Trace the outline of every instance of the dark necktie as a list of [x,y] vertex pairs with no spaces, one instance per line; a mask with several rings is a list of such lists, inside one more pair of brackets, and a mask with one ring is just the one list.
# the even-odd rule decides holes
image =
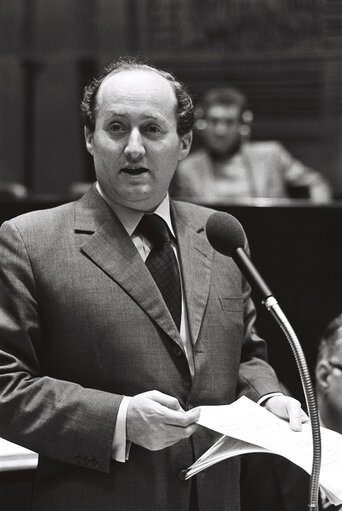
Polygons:
[[145,263],[160,290],[166,304],[173,318],[178,329],[180,328],[181,312],[181,290],[179,270],[176,258],[171,243],[170,233],[166,223],[162,218],[154,214],[144,215],[139,224],[138,231],[144,235],[152,244],[152,249],[147,258]]

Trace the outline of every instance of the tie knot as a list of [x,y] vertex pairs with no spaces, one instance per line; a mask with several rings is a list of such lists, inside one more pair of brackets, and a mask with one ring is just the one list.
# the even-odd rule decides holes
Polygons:
[[139,224],[138,228],[141,233],[151,242],[155,245],[161,245],[166,242],[171,242],[170,233],[168,227],[165,221],[159,216],[155,214],[150,214],[148,215],[144,215]]

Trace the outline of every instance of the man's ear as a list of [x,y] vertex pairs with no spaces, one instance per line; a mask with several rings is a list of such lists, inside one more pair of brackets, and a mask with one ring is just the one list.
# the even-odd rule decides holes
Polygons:
[[93,155],[93,131],[91,131],[86,125],[84,128],[84,134],[86,146],[87,149],[90,154]]
[[329,389],[331,373],[331,367],[327,360],[321,360],[317,365],[315,373],[316,379],[316,385],[322,392],[326,392]]
[[183,160],[189,153],[191,147],[193,136],[193,132],[191,131],[182,136],[181,139],[181,146],[179,154],[179,161]]

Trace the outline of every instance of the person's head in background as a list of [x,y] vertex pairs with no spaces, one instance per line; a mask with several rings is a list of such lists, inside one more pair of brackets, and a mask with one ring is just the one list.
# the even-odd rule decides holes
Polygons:
[[329,324],[324,332],[319,345],[316,367],[316,388],[318,404],[321,418],[323,425],[342,434],[342,313],[329,323]]
[[239,149],[242,139],[249,136],[249,124],[251,123],[253,116],[252,112],[247,108],[247,99],[241,92],[234,88],[230,87],[210,89],[205,95],[202,102],[197,109],[198,119],[196,125],[202,136],[203,141],[210,153],[215,157],[223,158],[228,157]]

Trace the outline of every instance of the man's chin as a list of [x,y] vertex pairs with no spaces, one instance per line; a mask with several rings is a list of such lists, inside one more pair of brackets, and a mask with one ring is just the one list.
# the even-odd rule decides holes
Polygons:
[[140,193],[136,193],[126,198],[125,203],[126,206],[132,209],[145,212],[149,212],[155,210],[158,205],[162,202],[166,195],[167,191],[157,195],[156,191],[146,190]]

